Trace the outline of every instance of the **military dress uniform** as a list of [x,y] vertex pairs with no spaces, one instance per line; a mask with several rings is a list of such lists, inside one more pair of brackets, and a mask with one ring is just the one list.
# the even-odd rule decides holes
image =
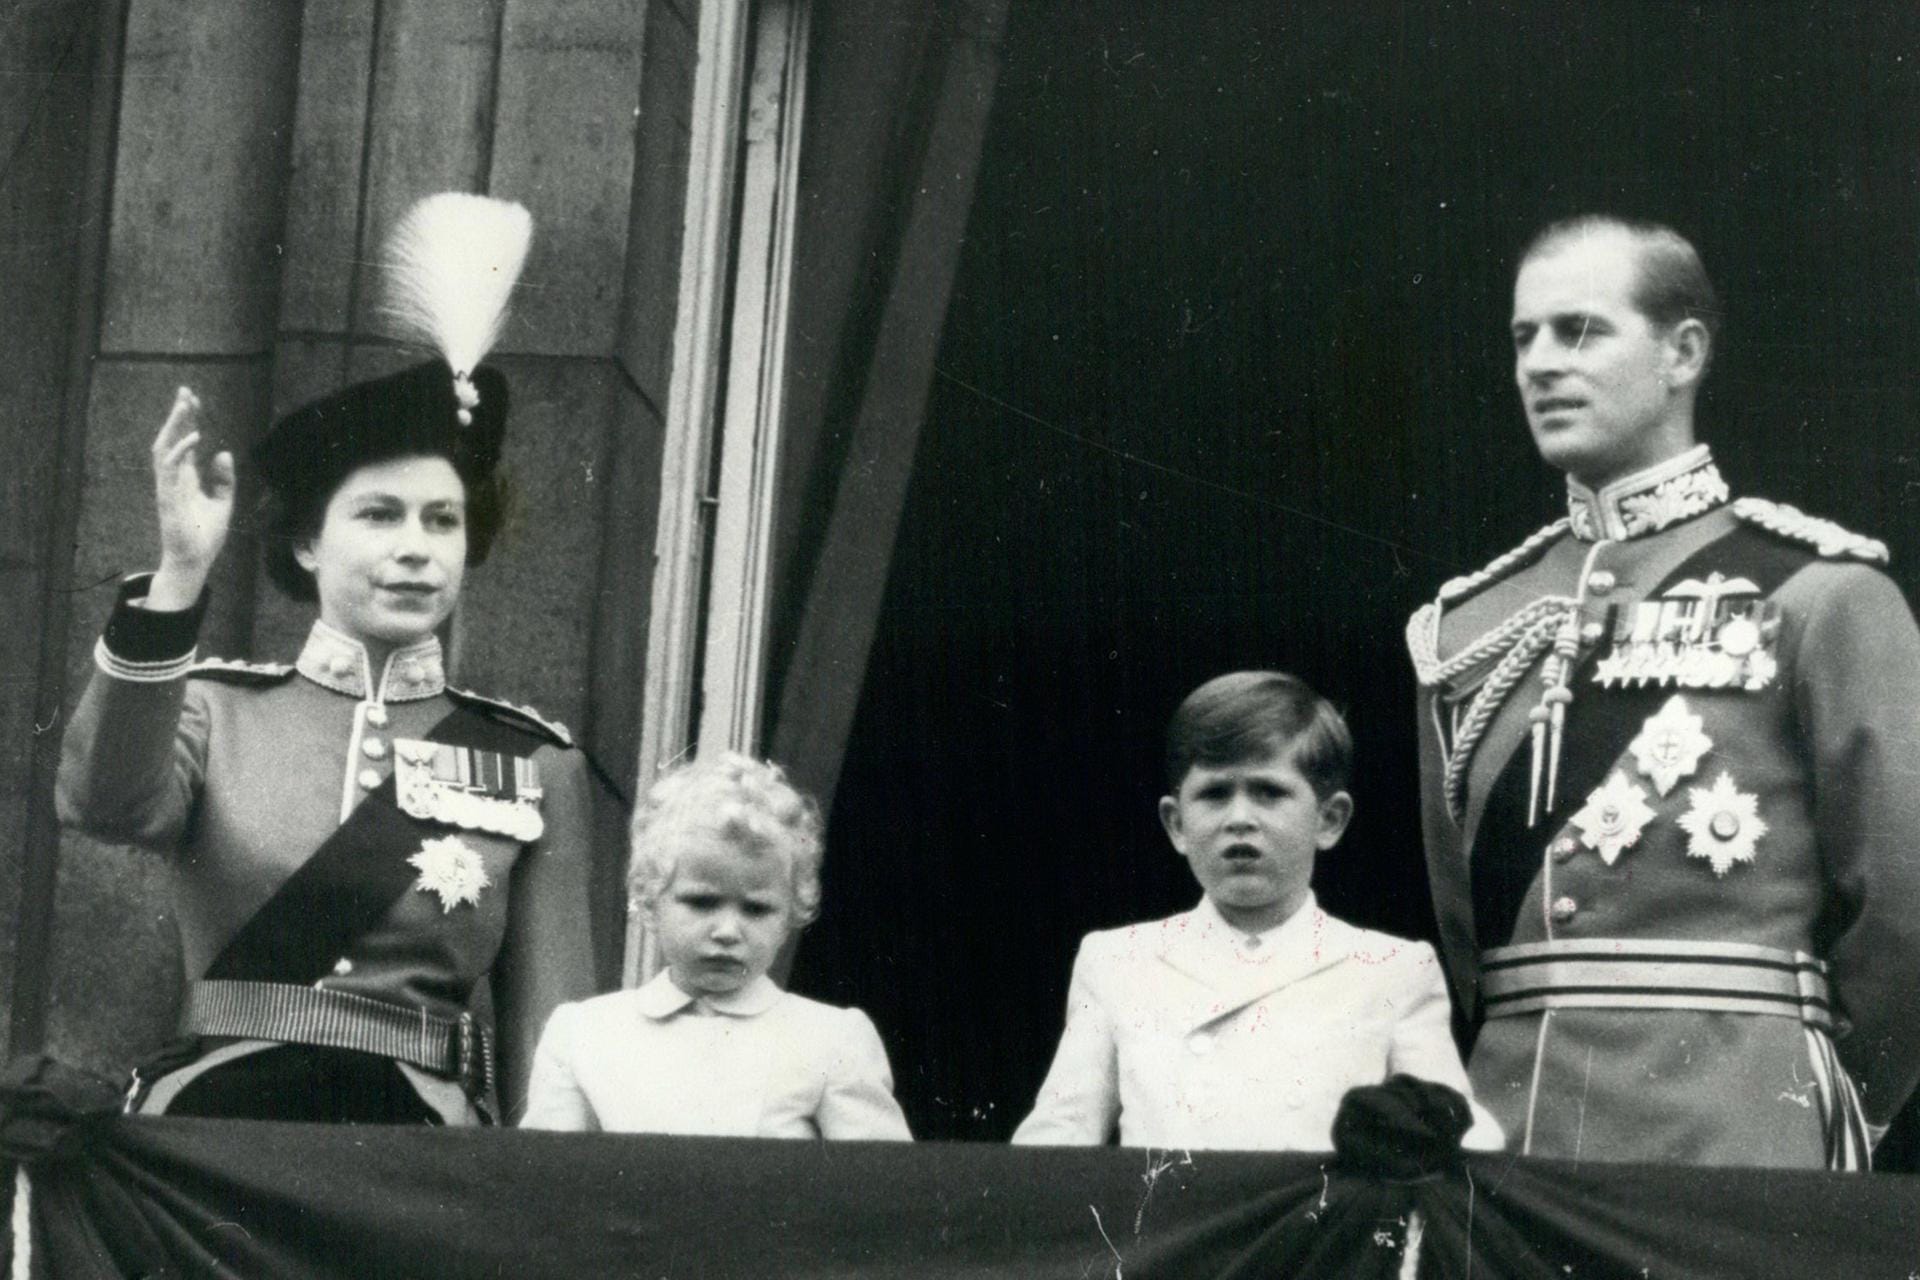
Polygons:
[[[492,1116],[493,1098],[517,1102],[539,1031],[554,1006],[592,992],[587,905],[590,818],[587,768],[564,731],[531,713],[447,686],[436,636],[395,651],[377,671],[360,643],[318,621],[293,666],[194,661],[195,638],[204,604],[176,614],[139,608],[145,579],[130,580],[97,648],[95,672],[66,731],[56,795],[61,820],[94,836],[154,850],[170,859],[186,983],[180,1040],[137,1074],[131,1104],[138,1111],[324,1120],[416,1120],[472,1123]],[[506,1076],[495,1091],[489,1023],[472,1011],[476,986],[491,972]]]
[[1920,635],[1878,543],[1775,503],[1731,498],[1704,445],[1594,492],[1570,481],[1570,513],[1479,573],[1447,584],[1408,628],[1420,682],[1423,814],[1431,880],[1451,985],[1478,1034],[1468,1064],[1475,1090],[1523,1153],[1574,1159],[1847,1168],[1865,1164],[1871,1126],[1891,1120],[1920,1075]]

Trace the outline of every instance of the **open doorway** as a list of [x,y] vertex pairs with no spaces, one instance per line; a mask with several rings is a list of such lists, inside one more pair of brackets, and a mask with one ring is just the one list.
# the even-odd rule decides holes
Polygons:
[[1462,3],[1395,15],[1350,3],[1174,5],[1104,0],[1087,6],[1015,6],[911,487],[829,830],[825,911],[799,951],[795,989],[869,1010],[887,1039],[901,1097],[921,1137],[1003,1139],[1031,1102],[1060,1030],[1070,958],[1083,932],[1191,907],[1198,893],[1154,820],[1165,718],[1188,688],[1231,667],[1276,666],[1300,673],[1345,708],[1358,740],[1356,823],[1315,882],[1329,908],[1369,927],[1431,937],[1418,828],[1407,614],[1449,576],[1478,566],[1556,515],[1558,480],[1534,457],[1512,392],[1507,320],[1516,249],[1546,219],[1594,207],[1674,222],[1697,241],[1731,302],[1730,340],[1702,405],[1702,421],[1735,488],[1792,501],[1888,540],[1910,596],[1920,558],[1919,461],[1905,439],[1920,399],[1911,371],[1920,352],[1920,188],[1914,173],[1920,15],[1792,6],[1707,10],[1648,3],[1551,11]]

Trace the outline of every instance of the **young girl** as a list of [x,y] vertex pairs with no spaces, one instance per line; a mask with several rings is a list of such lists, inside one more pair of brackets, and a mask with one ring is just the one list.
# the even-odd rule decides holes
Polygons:
[[791,933],[816,917],[820,904],[821,821],[816,804],[789,785],[779,767],[730,753],[675,769],[656,783],[634,817],[630,892],[655,932],[665,968],[645,985],[556,1008],[537,1047],[523,1127],[790,1138],[910,1139],[909,1129],[893,1094],[885,1050],[866,1015],[783,992],[766,973]]

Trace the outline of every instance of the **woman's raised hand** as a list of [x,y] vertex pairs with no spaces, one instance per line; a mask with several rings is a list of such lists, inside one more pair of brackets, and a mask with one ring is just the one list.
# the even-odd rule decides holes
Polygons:
[[213,456],[204,476],[198,459],[200,401],[189,387],[179,387],[171,409],[151,448],[162,561],[147,595],[147,608],[172,611],[192,607],[227,539],[234,498],[235,476],[232,454],[223,451]]

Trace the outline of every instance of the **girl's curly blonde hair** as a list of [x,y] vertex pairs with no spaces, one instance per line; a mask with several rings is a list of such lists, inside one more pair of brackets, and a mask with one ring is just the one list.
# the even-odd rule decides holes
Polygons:
[[821,898],[820,871],[823,855],[823,822],[815,800],[795,789],[779,766],[730,751],[680,766],[660,776],[637,807],[630,826],[631,859],[628,880],[630,898],[638,905],[652,907],[673,876],[688,832],[711,834],[752,856],[771,854],[786,859],[790,872],[796,927],[809,923],[818,916]]

